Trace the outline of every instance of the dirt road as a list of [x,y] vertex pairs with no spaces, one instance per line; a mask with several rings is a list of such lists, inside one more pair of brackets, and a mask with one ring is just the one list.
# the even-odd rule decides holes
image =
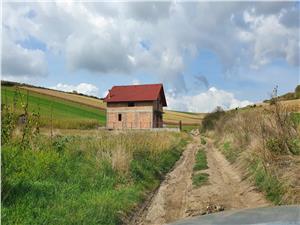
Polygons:
[[256,207],[269,205],[262,194],[256,191],[255,187],[251,186],[247,181],[241,180],[241,176],[237,170],[233,168],[219,151],[214,148],[210,141],[206,144],[205,149],[207,156],[208,165],[209,169],[202,171],[209,174],[209,184],[197,188],[192,185],[192,179],[193,168],[195,161],[195,155],[201,144],[199,136],[193,138],[193,141],[187,147],[179,161],[175,165],[174,170],[169,173],[151,200],[147,205],[133,220],[131,224],[147,225],[149,224],[154,225],[165,224],[183,218],[202,214],[206,212],[208,206],[222,205],[225,210]]

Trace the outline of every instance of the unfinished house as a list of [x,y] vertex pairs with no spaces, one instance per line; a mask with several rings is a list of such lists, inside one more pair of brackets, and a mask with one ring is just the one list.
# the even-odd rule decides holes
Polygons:
[[106,114],[107,116],[106,127],[109,129],[142,129],[159,128],[163,127],[163,121],[162,117],[163,111],[163,107],[167,105],[165,96],[163,86],[162,84],[148,84],[144,85],[113,86],[103,101],[107,103],[107,110]]

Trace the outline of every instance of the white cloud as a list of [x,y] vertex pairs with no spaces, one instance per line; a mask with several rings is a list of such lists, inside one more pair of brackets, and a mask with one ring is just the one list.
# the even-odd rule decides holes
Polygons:
[[[62,54],[71,70],[86,70],[99,74],[134,74],[141,71],[159,76],[159,80],[166,81],[179,91],[185,90],[184,73],[188,59],[198,56],[202,49],[207,49],[213,51],[221,61],[225,73],[238,67],[248,67],[252,64],[257,67],[261,67],[275,59],[284,59],[291,65],[299,66],[299,27],[293,18],[299,18],[299,9],[294,7],[295,3],[285,3],[267,2],[263,3],[235,2],[138,2],[131,3],[117,2],[104,2],[91,3],[73,2],[39,3],[5,3],[3,7],[3,32],[7,32],[13,43],[30,35],[34,37],[47,45],[47,50],[58,54]],[[147,41],[148,47],[141,46],[142,41]],[[32,16],[28,16],[29,11],[33,12]]]
[[15,43],[10,40],[4,35],[2,37],[2,52],[3,52],[1,61],[2,73],[3,76],[9,77],[13,76],[20,77],[45,76],[47,73],[47,67],[46,58],[44,52],[40,50],[36,49],[28,49],[24,48],[20,45]]
[[185,95],[177,95],[170,89],[166,94],[167,101],[169,110],[170,109],[182,111],[197,112],[210,112],[214,110],[217,106],[221,106],[225,110],[234,108],[239,107],[244,107],[248,105],[252,104],[252,102],[245,100],[242,101],[235,98],[234,94],[223,90],[220,90],[214,87],[210,87],[206,92],[200,93],[196,95],[191,96]]
[[54,89],[69,92],[76,91],[76,92],[88,95],[98,96],[99,89],[94,85],[92,84],[85,83],[81,83],[77,85],[73,85],[67,84],[59,83],[55,86],[49,88]]
[[135,80],[132,80],[132,84],[135,85],[139,85],[140,83],[141,82],[137,79],[133,79]]
[[[251,46],[254,46],[249,48],[253,55],[253,67],[259,67],[269,63],[275,59],[282,58],[286,60],[289,64],[294,65],[299,65],[299,53],[300,49],[299,40],[299,27],[290,26],[290,27],[286,26],[279,21],[282,16],[281,12],[280,14],[266,16],[258,15],[254,12],[244,11],[244,18],[245,22],[249,24],[249,29],[241,29],[239,32],[239,36],[240,40],[247,43]],[[298,12],[298,18],[299,16],[299,10]]]

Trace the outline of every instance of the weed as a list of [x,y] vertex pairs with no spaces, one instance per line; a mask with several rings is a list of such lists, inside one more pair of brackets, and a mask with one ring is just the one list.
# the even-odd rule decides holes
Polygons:
[[266,170],[262,162],[258,160],[258,161],[252,163],[250,170],[253,175],[254,181],[255,183],[261,191],[265,192],[266,194],[267,199],[268,199],[276,204],[280,204],[284,191],[283,186],[275,176],[271,173]]
[[230,142],[228,141],[226,141],[223,145],[221,150],[222,152],[230,163],[234,163],[238,157],[240,153],[241,152],[237,149],[232,148],[232,146]]

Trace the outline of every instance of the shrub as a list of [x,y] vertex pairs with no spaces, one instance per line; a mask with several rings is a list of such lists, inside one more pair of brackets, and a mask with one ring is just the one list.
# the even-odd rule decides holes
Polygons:
[[298,99],[300,98],[300,85],[297,85],[296,89],[295,87],[295,98]]
[[202,133],[203,131],[212,130],[214,128],[216,121],[218,121],[225,113],[221,107],[218,107],[211,113],[206,114],[202,121]]

